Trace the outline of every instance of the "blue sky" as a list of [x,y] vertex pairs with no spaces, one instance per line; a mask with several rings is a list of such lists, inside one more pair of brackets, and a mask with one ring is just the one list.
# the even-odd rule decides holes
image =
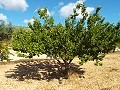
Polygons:
[[[104,18],[105,16],[105,21],[108,21],[116,24],[119,20],[120,22],[120,0],[0,0],[0,20],[3,20],[7,22],[11,22],[14,24],[12,25],[27,26],[28,21],[29,22],[33,22],[33,21],[32,17],[34,16],[38,17],[37,11],[37,8],[41,8],[47,7],[48,9],[48,14],[54,17],[55,21],[55,23],[59,23],[60,22],[64,23],[64,19],[70,14],[72,14],[72,10],[78,2],[79,3],[85,3],[87,7],[87,11],[89,14],[95,11],[95,9],[97,6],[101,6],[102,8],[100,12],[100,13]],[[78,18],[81,18],[81,16],[80,14]]]

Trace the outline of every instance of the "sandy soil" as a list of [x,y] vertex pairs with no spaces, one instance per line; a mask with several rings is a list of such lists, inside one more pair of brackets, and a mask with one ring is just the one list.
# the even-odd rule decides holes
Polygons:
[[88,62],[85,64],[79,67],[77,64],[78,60],[77,58],[74,59],[74,63],[71,66],[71,72],[68,79],[64,79],[62,78],[63,76],[57,71],[57,67],[59,67],[56,63],[55,61],[48,61],[50,62],[43,60],[41,61],[25,62],[14,63],[0,64],[0,90],[120,90],[120,52],[116,52],[118,53],[111,53],[106,56],[103,61],[103,66],[96,66],[95,67],[94,62]]

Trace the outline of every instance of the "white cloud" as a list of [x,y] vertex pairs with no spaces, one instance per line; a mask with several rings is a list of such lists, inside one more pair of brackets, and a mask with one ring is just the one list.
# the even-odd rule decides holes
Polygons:
[[6,22],[7,20],[7,16],[1,13],[0,14],[0,20],[2,20]]
[[29,23],[33,24],[34,20],[33,18],[29,20],[25,19],[23,22],[23,23],[28,24]]
[[27,0],[0,0],[0,8],[3,8],[7,10],[11,10],[22,11],[26,11],[28,7],[28,5],[26,1]]
[[65,4],[63,2],[59,2],[59,6],[63,6]]
[[[82,4],[86,1],[84,0],[80,0],[74,3],[70,3],[62,7],[59,12],[61,16],[66,17],[67,17],[72,14],[73,14],[73,10],[76,6],[78,3]],[[89,15],[93,10],[94,12],[94,7],[87,7],[86,10],[88,13]],[[79,16],[76,18],[82,18],[81,11],[80,9],[77,13],[79,13]]]
[[94,7],[87,7],[86,10],[88,13],[89,14],[95,10]]

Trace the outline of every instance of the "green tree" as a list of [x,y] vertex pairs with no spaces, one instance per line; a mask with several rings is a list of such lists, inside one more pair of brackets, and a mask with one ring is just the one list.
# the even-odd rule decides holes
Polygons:
[[117,47],[120,49],[120,22],[118,22],[115,28],[117,30],[119,30],[118,35],[119,40],[118,41]]
[[[6,25],[4,21],[0,20],[0,61],[7,60],[9,60],[8,57],[9,59],[9,55],[10,53],[8,49],[8,43],[9,45],[8,40],[10,40],[11,39],[13,31],[13,28],[12,23],[7,24]],[[7,40],[7,43],[4,41]]]
[[2,20],[0,20],[0,40],[3,40],[5,29],[5,22]]
[[10,22],[7,24],[5,24],[5,21],[0,20],[0,36],[1,40],[6,40],[4,39],[9,40],[10,40],[12,36],[12,34],[14,30],[14,28],[11,22]]
[[[29,23],[28,26],[32,29],[28,31],[23,30],[19,30],[14,36],[13,45],[13,49],[19,51],[30,54],[30,56],[38,55],[39,56],[41,54],[45,54],[54,58],[60,63],[62,61],[58,59],[61,58],[65,65],[60,67],[64,67],[63,70],[65,73],[65,75],[69,75],[68,74],[69,67],[71,63],[75,56],[78,56],[80,60],[80,64],[82,64],[88,61],[93,60],[91,61],[96,60],[96,64],[100,66],[99,61],[101,61],[105,55],[115,48],[118,42],[119,38],[119,33],[118,35],[119,30],[115,28],[116,26],[108,22],[104,22],[104,18],[101,17],[98,12],[101,8],[99,7],[97,8],[95,13],[88,15],[88,13],[86,11],[86,6],[82,4],[78,4],[75,9],[73,9],[74,14],[70,15],[69,17],[65,19],[65,26],[64,26],[60,23],[56,25],[55,26],[53,17],[48,15],[47,12],[47,8],[46,8],[43,10],[39,9],[38,12],[40,19],[34,18],[34,23],[32,24]],[[79,20],[75,18],[80,14],[76,12],[80,9],[81,9],[81,13],[83,17]]]
[[14,28],[11,22],[9,22],[6,26],[6,30],[8,37],[8,39],[11,39],[12,37],[12,33],[13,35]]

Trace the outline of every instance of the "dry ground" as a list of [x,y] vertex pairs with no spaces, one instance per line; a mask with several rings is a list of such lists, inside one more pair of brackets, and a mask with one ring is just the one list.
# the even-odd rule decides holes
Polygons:
[[41,61],[22,62],[16,63],[8,63],[0,64],[0,90],[120,90],[120,52],[115,52],[117,53],[111,53],[106,56],[103,61],[103,66],[96,66],[95,67],[94,62],[88,62],[82,66],[79,67],[77,64],[78,61],[76,57],[74,60],[74,64],[72,64],[71,69],[72,67],[70,75],[68,79],[62,79],[62,74],[61,76],[59,72],[57,72],[57,67],[60,67],[54,62],[53,64],[53,61],[47,62],[45,60]]

